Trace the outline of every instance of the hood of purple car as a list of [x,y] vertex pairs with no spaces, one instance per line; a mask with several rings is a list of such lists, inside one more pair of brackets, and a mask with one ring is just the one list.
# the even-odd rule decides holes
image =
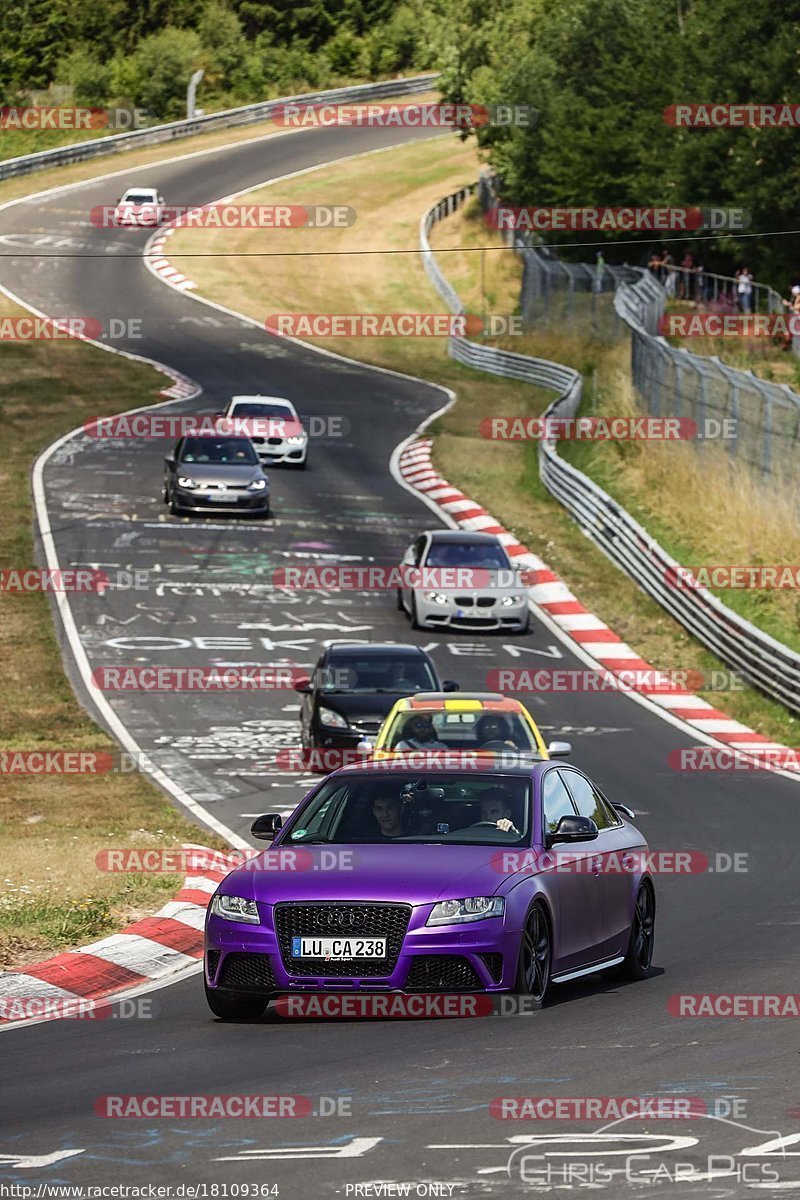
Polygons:
[[502,846],[483,846],[380,843],[376,844],[277,846],[230,873],[221,886],[221,891],[266,903],[286,901],[343,900],[396,901],[417,904],[429,903],[440,899],[494,894],[510,876],[502,870]]

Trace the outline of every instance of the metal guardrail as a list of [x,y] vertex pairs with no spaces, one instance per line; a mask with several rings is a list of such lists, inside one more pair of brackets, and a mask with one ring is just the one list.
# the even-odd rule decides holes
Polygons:
[[735,420],[736,437],[726,443],[732,457],[741,458],[764,477],[769,477],[781,486],[791,485],[798,475],[798,451],[800,447],[800,396],[785,384],[776,384],[759,378],[751,371],[738,370],[723,363],[718,357],[694,354],[683,348],[675,348],[657,333],[659,317],[664,313],[666,296],[663,288],[648,272],[636,284],[620,287],[614,304],[632,334],[632,380],[652,415],[689,416],[701,426],[707,418]]
[[46,167],[101,157],[141,146],[154,145],[221,128],[241,126],[266,120],[276,107],[292,103],[317,104],[338,101],[375,100],[394,96],[407,95],[430,90],[438,78],[436,73],[277,98],[202,116],[72,144],[0,161],[0,179],[26,174]]
[[[736,614],[705,589],[676,587],[681,567],[619,504],[584,474],[558,456],[556,439],[543,439],[539,448],[539,473],[547,489],[569,511],[585,534],[622,570],[712,652],[767,695],[800,713],[800,655]],[[583,380],[578,372],[564,365],[498,349],[459,337],[450,337],[448,345],[450,356],[466,365],[496,375],[524,380],[535,385],[560,392],[546,411],[545,416],[569,417],[578,414]],[[420,245],[425,270],[434,287],[455,314],[465,313],[462,302],[439,268],[428,239],[433,225],[457,210],[477,188],[478,184],[463,188],[438,202],[423,215],[420,224]],[[635,287],[652,286],[662,290],[651,276]]]

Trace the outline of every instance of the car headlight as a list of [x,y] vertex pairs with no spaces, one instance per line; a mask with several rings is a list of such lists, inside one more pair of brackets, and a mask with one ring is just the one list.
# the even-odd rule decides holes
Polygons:
[[306,435],[294,435],[286,438],[286,440],[289,445],[298,446],[304,444],[306,440]]
[[189,477],[183,476],[179,476],[177,482],[180,487],[190,490],[200,486],[196,481]]
[[510,606],[519,603],[522,599],[520,595],[512,594],[503,597],[500,603],[504,606]]
[[425,598],[430,601],[440,604],[444,604],[448,603],[449,597],[444,593],[431,591],[425,593]]
[[255,901],[236,896],[217,894],[213,897],[211,904],[211,912],[220,917],[230,920],[248,923],[260,923],[259,913]]
[[503,915],[505,904],[503,897],[495,896],[491,897],[476,897],[443,901],[435,904],[426,924],[430,926],[472,922]]
[[248,490],[257,491],[265,490],[267,486],[267,481],[264,479],[257,479],[248,484]]
[[321,706],[318,711],[319,719],[322,725],[338,728],[348,728],[348,722],[338,713],[328,708]]

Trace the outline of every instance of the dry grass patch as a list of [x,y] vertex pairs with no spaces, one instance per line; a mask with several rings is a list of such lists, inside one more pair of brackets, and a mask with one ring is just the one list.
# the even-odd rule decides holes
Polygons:
[[[23,776],[0,773],[0,968],[23,965],[57,949],[76,945],[126,925],[130,911],[155,910],[180,887],[180,878],[106,874],[98,871],[94,860],[98,851],[114,846],[176,845],[187,839],[223,846],[211,833],[201,833],[141,774]],[[0,566],[12,568],[34,567],[32,507],[29,480],[32,461],[45,445],[98,412],[98,395],[109,414],[156,401],[166,378],[151,368],[76,342],[3,343],[0,349],[0,422],[4,431],[4,518],[0,531]],[[14,594],[0,591],[0,687],[7,701],[0,709],[0,750],[113,750],[116,744],[94,724],[76,701],[65,675],[47,596],[41,593]],[[0,296],[0,316],[22,311]]]

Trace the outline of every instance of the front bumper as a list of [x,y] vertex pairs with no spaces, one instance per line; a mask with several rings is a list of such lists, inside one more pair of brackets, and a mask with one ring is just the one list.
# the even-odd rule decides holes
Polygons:
[[291,463],[298,464],[306,461],[308,446],[307,442],[300,445],[290,445],[282,439],[276,439],[273,443],[253,440],[260,463],[270,465],[284,463]]
[[[179,509],[184,512],[207,513],[211,512],[230,513],[255,512],[262,513],[268,510],[270,505],[270,491],[252,492],[245,489],[229,489],[224,492],[210,493],[203,493],[198,489],[189,490],[176,487],[174,491],[174,502]],[[214,493],[214,500],[208,497]]]
[[337,963],[338,974],[299,974],[286,959],[271,921],[268,925],[255,926],[229,921],[209,913],[206,929],[205,976],[210,987],[222,990],[273,995],[296,992],[447,992],[507,992],[515,986],[521,934],[506,929],[503,918],[490,918],[470,926],[426,927],[424,923],[415,928],[415,919],[425,922],[421,909],[414,909],[396,961],[386,964],[387,974],[359,975],[356,967],[353,974],[341,974],[344,964]]
[[488,592],[480,595],[448,598],[445,603],[439,603],[426,599],[424,594],[416,590],[415,595],[417,619],[419,623],[429,627],[496,630],[504,629],[519,630],[528,623],[528,604],[526,596],[511,605],[502,604],[502,594]]

